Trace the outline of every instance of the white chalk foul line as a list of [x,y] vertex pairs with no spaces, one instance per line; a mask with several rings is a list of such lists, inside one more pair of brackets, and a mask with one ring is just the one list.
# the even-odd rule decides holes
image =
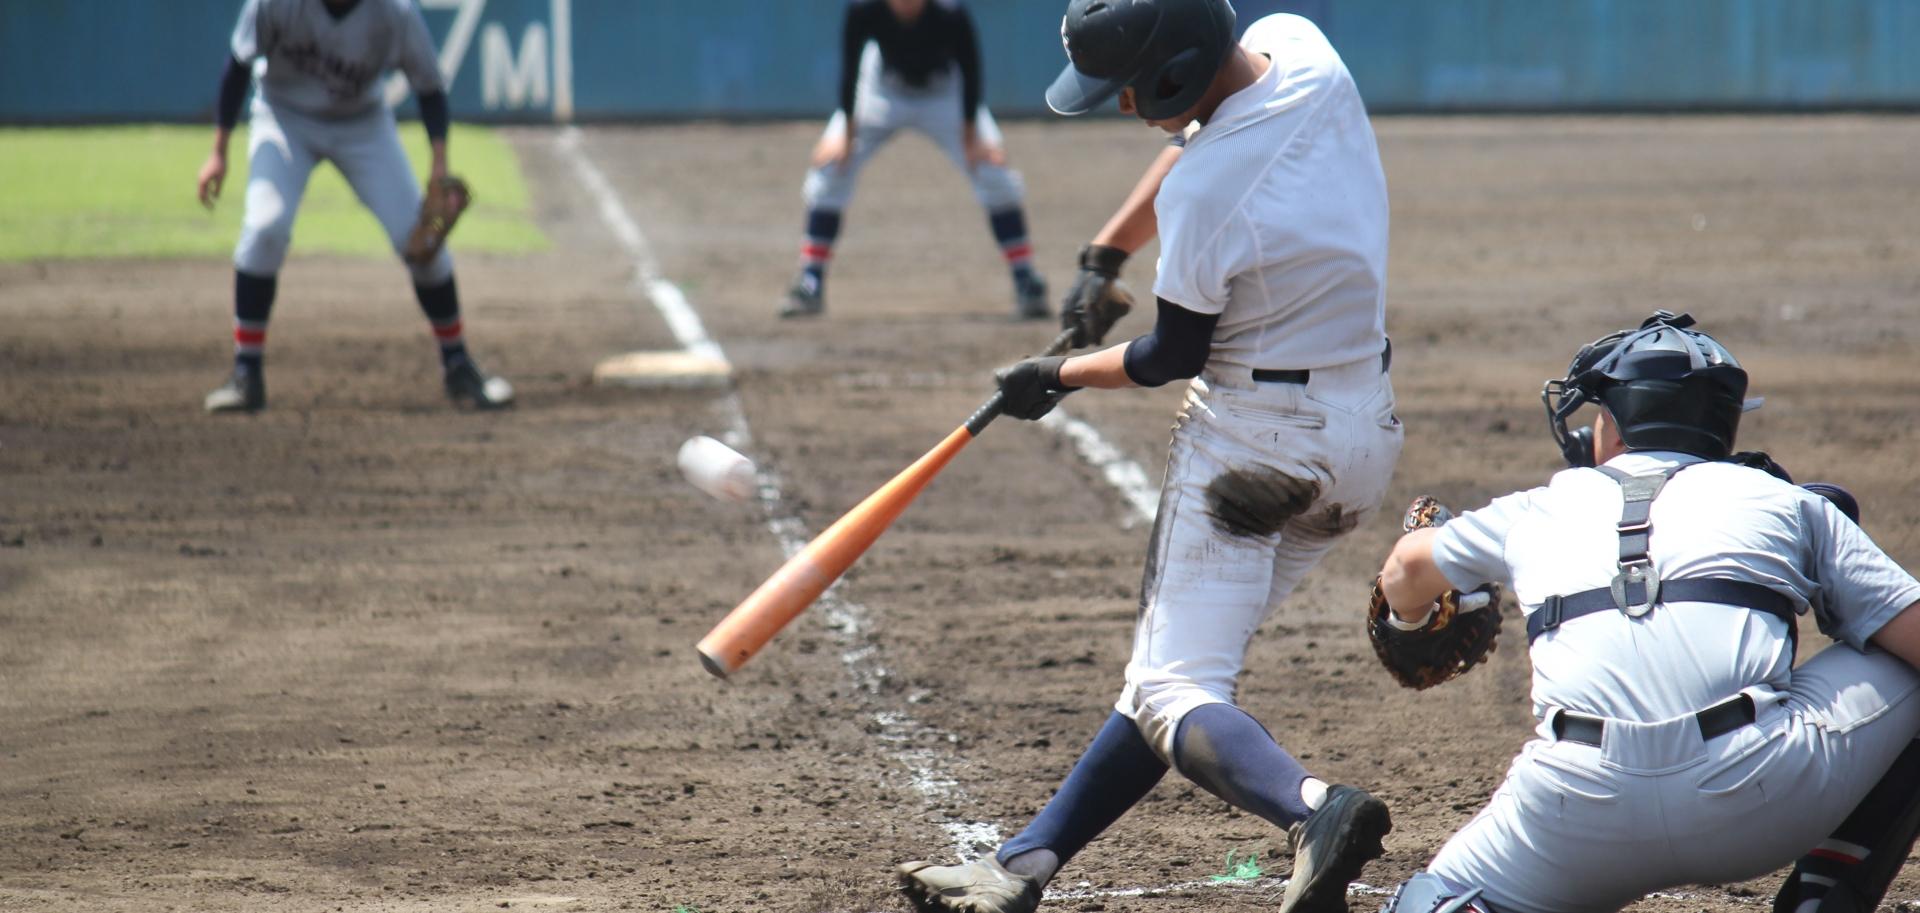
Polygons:
[[679,344],[690,354],[725,362],[724,351],[710,337],[698,315],[680,288],[665,278],[649,244],[608,180],[582,148],[582,135],[578,127],[568,126],[559,131],[557,146],[570,163],[578,179],[595,201],[602,219],[634,264],[636,283],[654,305]]
[[1129,459],[1090,424],[1067,413],[1062,408],[1056,408],[1041,419],[1041,424],[1068,439],[1080,456],[1101,472],[1106,481],[1115,488],[1131,509],[1126,525],[1130,527],[1138,522],[1153,523],[1157,513],[1159,494],[1143,467]]
[[[569,126],[561,131],[556,144],[597,204],[602,219],[634,263],[638,285],[666,321],[679,343],[691,353],[724,360],[722,349],[710,338],[696,311],[678,286],[665,278],[646,238],[608,181],[584,150],[579,129]],[[950,744],[955,737],[895,709],[869,709],[887,755],[906,769],[909,783],[930,812],[969,800],[951,771],[948,754],[924,746]],[[840,596],[837,585],[821,596],[818,613],[841,649],[842,663],[871,708],[885,703],[881,686],[890,676],[871,643],[872,615],[866,607]],[[784,503],[780,478],[764,460],[758,461],[757,495],[766,517],[766,526],[788,558],[799,552],[811,537],[802,519]],[[956,854],[970,860],[999,846],[999,827],[985,822],[947,821],[942,824]],[[754,442],[739,393],[729,390],[719,401],[724,427],[722,441],[739,450],[751,452]]]

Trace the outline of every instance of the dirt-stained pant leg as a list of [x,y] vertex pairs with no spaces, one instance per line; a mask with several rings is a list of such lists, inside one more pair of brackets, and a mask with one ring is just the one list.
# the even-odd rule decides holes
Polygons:
[[1400,450],[1403,433],[1393,413],[1393,390],[1376,357],[1314,372],[1310,384],[1256,384],[1215,372],[1193,382],[1177,422],[1143,586],[1133,654],[1116,709],[1133,720],[1160,756],[1172,762],[1174,736],[1184,715],[1204,703],[1231,702],[1252,633],[1339,538],[1378,509]]
[[1660,723],[1608,724],[1602,747],[1549,740],[1550,729],[1525,747],[1488,805],[1443,847],[1428,869],[1456,887],[1479,887],[1502,913],[1603,913],[1619,909],[1653,890],[1694,883],[1724,883],[1756,877],[1785,865],[1829,835],[1920,731],[1920,673],[1890,655],[1834,645],[1798,667],[1785,694],[1750,688],[1760,706],[1757,722],[1703,743],[1692,715]]

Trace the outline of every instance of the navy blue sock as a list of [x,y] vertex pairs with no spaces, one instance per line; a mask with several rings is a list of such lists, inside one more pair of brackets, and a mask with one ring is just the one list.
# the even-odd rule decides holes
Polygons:
[[443,365],[449,367],[467,360],[468,356],[464,343],[463,328],[455,279],[451,276],[443,283],[436,286],[415,285],[416,296],[438,342]]
[[817,290],[823,282],[827,265],[831,258],[833,246],[841,229],[842,219],[840,212],[818,209],[808,209],[806,216],[806,226],[801,258],[802,271],[813,279]]
[[991,230],[1016,281],[1024,282],[1032,276],[1032,252],[1023,210],[1017,207],[990,213],[989,219]]
[[1312,814],[1301,795],[1301,785],[1309,775],[1299,762],[1283,749],[1257,720],[1230,704],[1211,703],[1187,713],[1176,732],[1174,754],[1179,771],[1200,786],[1234,806],[1284,828]]
[[277,288],[277,276],[254,276],[235,270],[235,355],[236,367],[254,373],[260,372],[263,362],[263,351],[268,323]]
[[1153,751],[1132,721],[1117,712],[1111,715],[1053,797],[1024,830],[1001,847],[996,857],[1004,866],[1021,855],[1044,850],[1053,857],[1042,872],[1016,870],[1044,880],[1149,793],[1168,768]]

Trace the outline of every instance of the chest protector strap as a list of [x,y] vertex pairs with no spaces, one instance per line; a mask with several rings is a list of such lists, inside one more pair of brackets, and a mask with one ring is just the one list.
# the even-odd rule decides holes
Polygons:
[[1790,639],[1797,646],[1796,616],[1792,600],[1769,587],[1746,581],[1715,577],[1685,578],[1663,581],[1654,573],[1650,558],[1650,505],[1673,475],[1692,463],[1641,476],[1633,476],[1608,466],[1596,467],[1623,487],[1623,511],[1617,527],[1619,542],[1617,572],[1610,586],[1549,598],[1527,618],[1529,643],[1568,620],[1611,609],[1638,619],[1662,602],[1704,602],[1736,606],[1773,615],[1786,623]]

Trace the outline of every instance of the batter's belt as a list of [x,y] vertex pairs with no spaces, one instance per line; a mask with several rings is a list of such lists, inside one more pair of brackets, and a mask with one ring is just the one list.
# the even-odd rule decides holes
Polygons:
[[[1704,742],[1755,722],[1757,717],[1754,701],[1749,695],[1743,693],[1693,714]],[[1557,739],[1598,747],[1602,745],[1607,721],[1603,718],[1560,709],[1554,716],[1550,727]]]

